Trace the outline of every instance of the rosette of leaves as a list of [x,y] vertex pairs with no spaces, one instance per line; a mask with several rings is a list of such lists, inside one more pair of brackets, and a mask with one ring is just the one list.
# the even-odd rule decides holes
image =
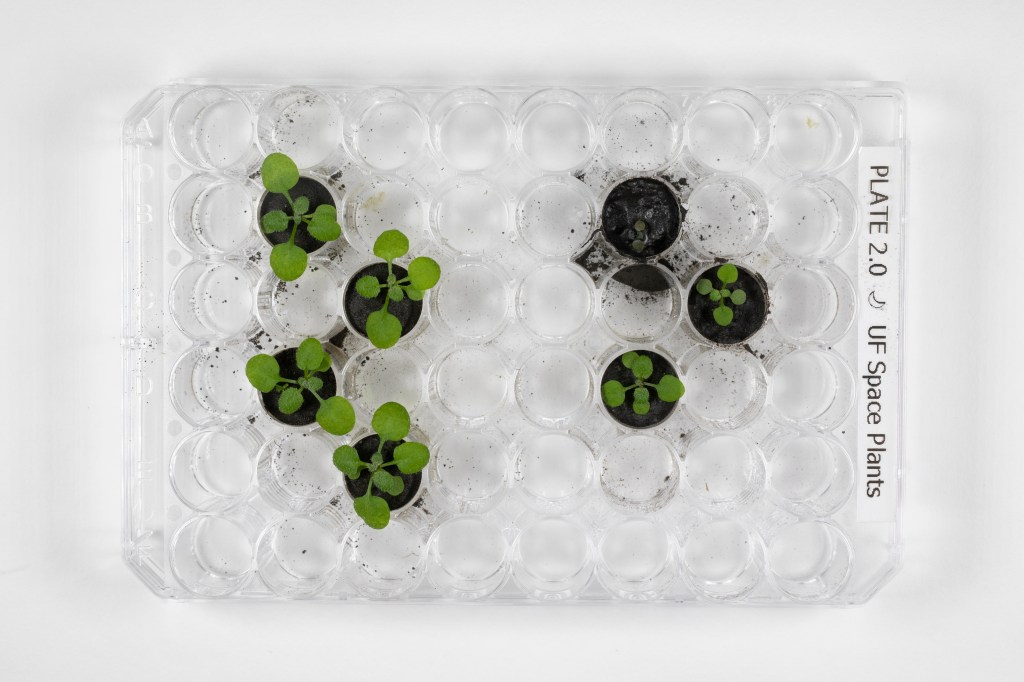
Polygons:
[[[410,417],[408,411],[399,403],[389,402],[380,406],[373,414],[371,425],[379,440],[377,450],[371,456],[369,462],[362,461],[355,447],[345,444],[333,452],[333,463],[344,475],[353,481],[368,475],[369,479],[365,494],[354,499],[354,510],[371,528],[381,529],[387,526],[390,520],[390,508],[386,500],[375,494],[375,490],[394,496],[400,495],[406,486],[403,478],[387,470],[392,467],[403,474],[414,474],[423,470],[429,462],[430,455],[426,445],[412,441],[404,441],[410,430]],[[383,452],[388,442],[398,443],[392,451],[390,460],[386,460]]]
[[279,363],[273,356],[262,354],[255,355],[247,361],[245,372],[250,383],[262,393],[279,392],[278,409],[285,414],[291,414],[299,410],[305,401],[304,392],[311,394],[320,404],[315,417],[317,423],[327,432],[336,435],[344,435],[351,431],[355,423],[355,413],[349,401],[341,396],[332,396],[325,398],[319,394],[325,383],[319,375],[331,370],[331,358],[316,338],[307,338],[296,349],[296,363],[303,375],[295,379],[281,376]]
[[616,408],[624,404],[630,395],[632,399],[631,408],[636,415],[645,415],[651,410],[651,400],[660,400],[667,403],[677,402],[683,395],[685,390],[682,380],[671,374],[664,374],[657,383],[649,382],[654,370],[653,363],[649,355],[631,351],[624,354],[621,359],[622,364],[631,371],[635,381],[628,386],[617,380],[606,381],[602,386],[602,399],[609,408]]
[[329,242],[337,239],[342,232],[338,222],[336,208],[329,204],[321,204],[310,211],[310,200],[304,196],[292,197],[290,192],[300,180],[299,170],[291,158],[281,153],[272,153],[265,158],[261,167],[261,178],[264,186],[268,192],[282,195],[287,202],[290,211],[272,210],[261,217],[260,226],[264,233],[269,234],[290,230],[289,241],[273,245],[270,256],[270,265],[274,273],[283,281],[293,281],[299,278],[307,268],[308,254],[304,249],[295,243],[296,233],[300,225],[304,225],[311,236],[322,242]]
[[726,327],[730,325],[735,317],[733,307],[743,305],[747,299],[747,294],[741,289],[730,289],[729,285],[734,284],[738,278],[738,268],[729,262],[719,267],[716,272],[716,276],[722,286],[717,287],[710,279],[702,278],[696,283],[696,290],[700,295],[708,296],[711,301],[717,302],[718,306],[713,309],[713,317],[719,326]]
[[441,272],[439,264],[431,258],[421,256],[413,259],[407,269],[408,275],[400,279],[394,272],[394,261],[406,255],[409,250],[409,240],[401,231],[392,229],[384,232],[376,239],[373,248],[374,254],[386,262],[388,274],[384,282],[372,275],[366,275],[356,280],[355,289],[359,295],[367,299],[376,299],[381,293],[385,293],[383,307],[369,314],[366,324],[366,334],[375,347],[383,349],[391,347],[399,340],[403,331],[400,319],[387,311],[390,302],[400,302],[406,297],[413,301],[422,301],[425,292],[435,286],[439,280]]

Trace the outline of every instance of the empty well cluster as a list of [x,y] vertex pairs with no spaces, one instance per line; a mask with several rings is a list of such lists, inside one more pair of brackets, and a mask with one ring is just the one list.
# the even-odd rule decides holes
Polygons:
[[[860,145],[858,115],[847,99],[828,91],[654,90],[514,90],[200,86],[167,93],[164,182],[169,188],[161,260],[167,309],[158,349],[166,359],[165,455],[168,568],[186,594],[210,597],[269,594],[290,597],[603,599],[821,602],[840,599],[856,565],[848,529],[854,474],[847,428],[855,391],[848,340],[858,305],[848,254],[858,214],[848,164]],[[360,523],[330,452],[365,435],[373,409],[391,399],[410,408],[417,438],[431,446],[431,461],[416,499],[379,532]],[[372,243],[388,228],[400,228],[410,237],[411,253],[436,258],[443,273],[414,329],[393,348],[380,351],[349,327],[343,295],[353,274],[373,261]],[[280,281],[268,267],[269,245],[258,229],[261,159],[275,150],[285,153],[332,194],[343,237],[311,254],[308,271],[295,282]],[[320,339],[331,354],[339,391],[357,407],[358,431],[340,439],[313,427],[288,427],[269,418],[243,372],[246,358],[295,346],[308,335]],[[765,285],[767,318],[754,334],[738,343],[709,342],[689,319],[687,298],[699,277],[724,262],[737,264]],[[659,354],[685,384],[685,394],[663,422],[634,429],[613,419],[602,403],[601,383],[609,367],[627,350]],[[641,177],[659,183],[679,205],[678,229],[650,256],[617,248],[603,228],[606,205],[619,184]]]

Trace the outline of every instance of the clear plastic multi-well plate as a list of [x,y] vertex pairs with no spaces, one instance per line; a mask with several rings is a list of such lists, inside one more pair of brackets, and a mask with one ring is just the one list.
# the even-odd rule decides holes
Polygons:
[[[158,89],[135,106],[125,121],[125,560],[159,596],[525,601],[626,599],[682,603],[860,603],[874,594],[899,565],[901,279],[906,137],[904,95],[882,84],[832,84],[827,87],[392,87],[178,83]],[[361,523],[330,453],[366,435],[373,409],[393,399],[410,409],[415,439],[430,444],[431,458],[418,498],[378,531]],[[427,294],[418,325],[393,348],[380,351],[348,327],[342,296],[351,275],[372,261],[373,240],[389,227],[407,233],[413,253],[441,263],[442,281]],[[283,283],[271,271],[257,219],[261,160],[279,150],[332,191],[344,236],[311,255],[309,269],[298,281]],[[358,427],[345,438],[269,418],[243,372],[248,357],[294,346],[312,335],[330,351],[340,391],[357,407]],[[688,319],[687,298],[698,274],[727,261],[762,277],[768,289],[768,319],[751,339],[731,346],[707,342]],[[611,247],[602,232],[602,210],[612,188],[635,176],[655,178],[670,188],[683,210],[678,239],[653,258],[638,260]],[[627,350],[658,352],[672,364],[687,390],[667,420],[651,429],[626,428],[611,418],[602,402],[601,379],[610,362]]]

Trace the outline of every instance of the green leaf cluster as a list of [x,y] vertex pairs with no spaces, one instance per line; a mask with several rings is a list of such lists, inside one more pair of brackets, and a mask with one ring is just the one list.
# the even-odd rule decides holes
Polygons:
[[375,347],[383,349],[391,347],[400,339],[403,330],[400,319],[389,312],[388,308],[391,302],[400,302],[406,297],[414,301],[422,300],[425,292],[435,286],[439,280],[441,272],[439,264],[429,257],[415,257],[408,266],[406,278],[398,279],[393,270],[394,261],[406,255],[409,250],[409,240],[400,230],[387,230],[378,237],[373,248],[375,255],[386,262],[388,273],[386,280],[382,281],[371,275],[360,277],[355,284],[356,292],[365,299],[374,299],[385,293],[383,306],[368,316],[366,326],[367,335]]
[[[426,445],[414,441],[402,442],[409,433],[411,426],[409,413],[400,403],[389,402],[380,406],[372,415],[371,425],[379,438],[377,450],[372,455],[369,463],[362,461],[357,450],[352,445],[344,445],[334,450],[333,463],[345,476],[354,481],[365,475],[369,476],[366,493],[354,500],[355,511],[371,528],[381,529],[387,526],[390,520],[390,508],[383,498],[373,494],[375,489],[392,496],[400,495],[404,490],[404,479],[386,470],[390,466],[405,474],[412,474],[422,471],[429,462],[429,451]],[[398,442],[389,461],[384,461],[383,449],[387,442]]]
[[331,369],[331,357],[316,338],[307,338],[296,348],[296,363],[303,373],[298,379],[289,379],[281,376],[279,363],[274,357],[266,354],[255,355],[247,361],[245,371],[248,381],[262,393],[279,393],[278,407],[284,414],[292,414],[300,409],[304,402],[304,391],[308,391],[320,404],[315,417],[318,424],[327,432],[336,435],[346,435],[355,425],[355,413],[348,400],[340,396],[323,397],[319,394],[325,383],[319,375]]
[[713,317],[719,326],[726,327],[730,325],[735,317],[733,307],[743,305],[747,299],[746,293],[741,289],[729,289],[729,285],[734,284],[738,279],[738,270],[736,266],[730,263],[725,263],[717,269],[716,275],[721,284],[719,289],[708,278],[702,278],[695,284],[698,294],[709,297],[712,302],[719,303],[713,311]]
[[611,380],[604,383],[601,390],[604,403],[611,408],[619,407],[626,402],[628,393],[632,391],[631,410],[638,415],[645,415],[650,411],[652,398],[651,389],[655,392],[657,400],[668,403],[676,402],[683,396],[685,389],[682,381],[672,374],[664,374],[656,384],[648,381],[653,373],[653,363],[650,356],[630,350],[622,356],[621,362],[633,374],[634,382],[627,386],[616,380]]
[[290,193],[300,179],[298,168],[291,158],[282,153],[272,153],[265,158],[261,168],[261,177],[267,192],[284,195],[288,203],[290,212],[280,210],[270,211],[260,219],[261,228],[266,235],[291,229],[289,241],[273,246],[270,256],[270,265],[275,274],[283,281],[293,281],[302,275],[308,265],[308,253],[294,242],[298,226],[305,224],[310,235],[322,242],[330,242],[340,237],[341,228],[338,222],[336,208],[328,204],[319,205],[310,213],[310,200],[303,195],[293,199]]

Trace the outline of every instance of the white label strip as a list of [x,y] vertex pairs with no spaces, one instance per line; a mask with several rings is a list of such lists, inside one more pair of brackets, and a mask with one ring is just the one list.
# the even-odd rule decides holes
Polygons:
[[899,444],[899,413],[900,396],[899,339],[900,302],[902,157],[897,147],[865,147],[860,150],[858,172],[858,198],[861,208],[858,244],[858,262],[859,290],[862,297],[858,319],[858,364],[856,373],[859,396],[857,418],[857,519],[864,522],[895,522],[897,505],[897,448]]

